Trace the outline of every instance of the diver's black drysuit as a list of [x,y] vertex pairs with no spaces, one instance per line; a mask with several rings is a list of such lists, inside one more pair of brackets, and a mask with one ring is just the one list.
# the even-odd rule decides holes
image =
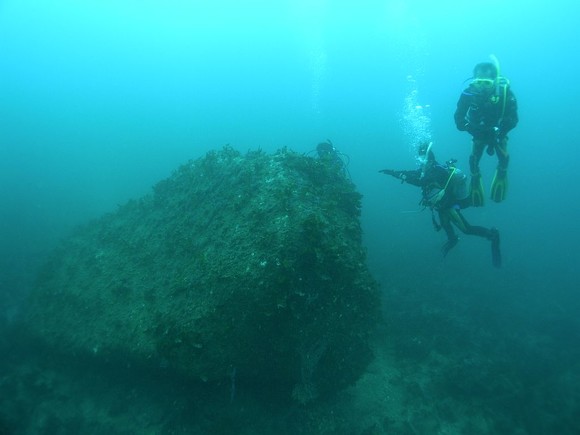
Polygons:
[[479,165],[484,149],[488,146],[488,154],[492,155],[496,152],[498,159],[498,170],[506,171],[509,163],[509,155],[507,150],[508,138],[507,134],[518,124],[517,101],[507,82],[488,90],[481,90],[471,84],[463,91],[459,98],[454,116],[455,123],[458,130],[468,132],[473,138],[472,152],[469,159],[471,175],[476,176],[480,175]]

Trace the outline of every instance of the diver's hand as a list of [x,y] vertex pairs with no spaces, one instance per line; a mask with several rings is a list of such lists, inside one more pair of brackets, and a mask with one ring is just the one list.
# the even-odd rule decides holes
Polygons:
[[495,139],[497,144],[500,145],[505,141],[507,136],[506,133],[499,128],[496,128],[495,133]]
[[379,171],[379,172],[387,175],[390,175],[396,178],[401,180],[401,182],[404,182],[406,179],[407,178],[404,172],[402,171],[397,171],[389,169],[384,169]]

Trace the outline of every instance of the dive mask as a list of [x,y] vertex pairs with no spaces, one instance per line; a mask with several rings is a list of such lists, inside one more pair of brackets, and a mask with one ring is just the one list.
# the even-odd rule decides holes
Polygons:
[[494,79],[484,78],[476,78],[471,81],[471,84],[480,89],[492,89],[495,85],[495,81]]

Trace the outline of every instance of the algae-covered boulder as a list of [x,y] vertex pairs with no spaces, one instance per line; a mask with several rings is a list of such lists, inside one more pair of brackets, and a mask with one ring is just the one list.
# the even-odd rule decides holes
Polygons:
[[359,219],[361,197],[334,162],[319,160],[282,149],[272,156],[260,151],[243,155],[227,147],[178,168],[172,176],[158,183],[151,194],[122,206],[117,210],[79,229],[55,251],[39,276],[26,316],[27,327],[46,344],[70,355],[82,354],[105,360],[120,359],[173,371],[177,374],[210,382],[242,380],[249,384],[267,382],[305,403],[320,394],[334,392],[357,379],[369,362],[368,339],[379,316],[379,291],[366,266]]

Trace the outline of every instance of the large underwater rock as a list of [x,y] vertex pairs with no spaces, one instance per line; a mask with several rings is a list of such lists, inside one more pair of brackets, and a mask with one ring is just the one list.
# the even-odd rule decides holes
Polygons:
[[115,211],[79,229],[55,251],[40,275],[26,314],[26,326],[45,344],[67,354],[88,356],[106,361],[119,360],[173,371],[178,375],[210,382],[246,381],[248,385],[267,383],[291,394],[295,400],[305,403],[323,393],[332,393],[357,380],[371,358],[367,341],[380,315],[378,287],[367,270],[359,220],[361,195],[334,164],[284,150],[271,155],[258,151],[242,155],[228,147],[180,167],[171,177],[156,184],[152,194],[125,204]]

